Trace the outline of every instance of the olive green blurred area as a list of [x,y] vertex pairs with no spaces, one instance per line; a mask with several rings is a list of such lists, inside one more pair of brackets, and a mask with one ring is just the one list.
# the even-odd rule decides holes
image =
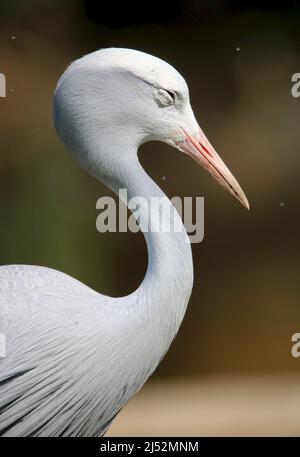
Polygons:
[[290,11],[248,9],[233,13],[224,8],[218,13],[213,8],[201,19],[202,10],[191,9],[185,17],[168,22],[148,22],[119,26],[104,25],[88,16],[82,1],[11,1],[0,7],[0,72],[6,75],[8,97],[0,99],[0,264],[22,263],[47,266],[68,273],[102,293],[117,296],[131,293],[144,277],[147,261],[146,248],[142,234],[96,232],[96,199],[111,192],[79,168],[57,138],[52,121],[52,96],[58,78],[71,61],[98,48],[114,46],[135,48],[158,56],[175,66],[188,82],[193,109],[201,127],[245,190],[251,206],[249,213],[191,160],[164,144],[148,143],[140,149],[140,159],[147,171],[169,196],[205,196],[205,236],[202,243],[193,245],[195,276],[194,288],[186,316],[179,333],[169,352],[155,374],[155,378],[225,375],[233,373],[284,373],[299,374],[300,360],[291,356],[291,335],[300,331],[299,233],[300,141],[300,99],[291,95],[291,75],[300,71],[300,13],[294,9]]

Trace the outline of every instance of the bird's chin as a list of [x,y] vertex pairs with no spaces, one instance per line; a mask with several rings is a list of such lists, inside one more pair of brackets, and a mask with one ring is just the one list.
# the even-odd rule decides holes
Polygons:
[[181,127],[181,136],[178,135],[178,139],[173,142],[173,146],[180,150],[189,156],[210,173],[216,181],[230,192],[245,208],[249,209],[249,203],[242,189],[235,178],[208,140],[200,127],[196,134],[194,133],[190,133],[188,129]]

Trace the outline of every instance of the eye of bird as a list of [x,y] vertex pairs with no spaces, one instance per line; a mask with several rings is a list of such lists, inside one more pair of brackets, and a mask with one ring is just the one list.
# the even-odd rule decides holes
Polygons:
[[165,90],[172,99],[173,103],[175,103],[176,97],[176,93],[173,91],[165,89],[162,90]]
[[161,88],[162,89],[158,89],[157,96],[157,101],[160,107],[166,107],[172,105],[174,105],[176,100],[176,94],[174,91]]

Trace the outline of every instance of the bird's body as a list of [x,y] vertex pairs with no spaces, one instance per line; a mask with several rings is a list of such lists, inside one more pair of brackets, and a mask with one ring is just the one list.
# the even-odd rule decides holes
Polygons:
[[[161,219],[161,213],[151,214],[151,223],[147,220],[145,208],[141,208],[139,221],[156,228],[145,233],[148,250],[148,265],[145,277],[138,289],[126,297],[112,298],[100,294],[67,275],[44,267],[15,265],[0,267],[0,330],[6,337],[7,356],[0,360],[0,436],[100,436],[104,434],[116,414],[139,389],[153,372],[164,355],[177,332],[184,315],[193,285],[193,268],[191,251],[183,225],[177,213],[172,211]],[[172,107],[170,92],[160,87],[167,85],[182,97],[176,109],[182,112],[182,121],[192,136],[202,138],[189,104],[187,87],[182,77],[165,62],[137,51],[112,49],[95,52],[73,63],[62,77],[56,89],[54,110],[56,127],[61,138],[82,166],[116,192],[125,187],[130,198],[142,196],[147,204],[154,197],[167,198],[141,167],[136,155],[139,145],[152,139],[161,139],[191,154],[191,142],[184,136],[179,115]],[[241,200],[245,197],[228,170],[224,168],[221,178],[228,172],[229,190]],[[175,232],[162,230],[162,226],[171,216],[182,229]],[[219,168],[224,165],[216,154],[214,157]],[[142,103],[149,99],[150,108]],[[173,208],[168,199],[166,204]]]
[[[1,313],[4,308],[2,325],[5,329],[8,343],[7,357],[2,361],[0,381],[1,391],[0,403],[2,436],[101,436],[120,409],[139,389],[151,374],[166,351],[180,323],[176,315],[165,317],[170,320],[164,323],[139,314],[143,305],[132,302],[132,309],[124,306],[124,299],[113,299],[100,295],[83,284],[67,275],[47,268],[30,266],[10,266],[0,268],[1,300]],[[7,310],[7,304],[13,304],[14,309]]]
[[[113,298],[99,294],[82,283],[63,273],[43,267],[20,265],[0,267],[0,289],[1,329],[7,340],[7,357],[0,362],[0,418],[2,436],[101,436],[122,407],[139,389],[152,373],[167,350],[178,329],[184,314],[192,286],[192,264],[189,246],[177,240],[177,255],[178,265],[161,264],[161,275],[166,287],[164,295],[159,280],[159,271],[148,270],[142,285],[129,297]],[[165,254],[167,260],[175,247],[172,242]],[[162,273],[164,268],[172,268],[170,275]],[[182,247],[187,254],[182,256]],[[177,267],[178,275],[173,273]]]

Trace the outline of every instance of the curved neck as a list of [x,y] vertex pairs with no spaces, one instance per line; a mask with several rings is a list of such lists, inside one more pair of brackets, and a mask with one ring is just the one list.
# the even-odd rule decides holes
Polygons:
[[[117,299],[123,301],[125,305],[131,307],[136,305],[136,312],[145,319],[160,315],[162,320],[170,323],[172,330],[172,338],[177,331],[183,317],[191,293],[193,281],[193,267],[191,249],[188,237],[180,217],[171,202],[143,169],[137,157],[137,148],[133,148],[129,151],[124,151],[124,144],[119,156],[126,158],[120,163],[119,159],[116,167],[106,159],[106,170],[103,163],[93,164],[93,174],[116,193],[121,189],[126,189],[128,200],[139,198],[143,203],[139,206],[138,215],[140,225],[144,232],[148,251],[148,263],[146,275],[137,290],[128,296]],[[155,203],[163,200],[163,212],[160,205]],[[105,151],[101,150],[103,159]],[[151,208],[151,215],[149,218],[149,208]],[[113,169],[113,173],[109,172]]]
[[131,163],[125,185],[128,192],[128,199],[138,199],[142,196],[142,201],[138,208],[139,223],[142,228],[147,243],[148,257],[148,266],[144,280],[133,295],[147,297],[147,304],[152,308],[166,308],[169,302],[173,302],[172,308],[179,302],[185,306],[191,291],[193,279],[193,267],[190,243],[186,231],[179,215],[171,202],[162,191],[143,169],[137,159],[135,164]]

